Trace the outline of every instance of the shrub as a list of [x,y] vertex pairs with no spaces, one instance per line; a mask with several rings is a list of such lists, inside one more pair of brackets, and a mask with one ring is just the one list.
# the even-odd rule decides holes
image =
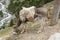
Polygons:
[[0,17],[3,17],[3,13],[4,12],[0,11]]
[[13,19],[11,19],[9,27],[10,25],[10,27],[13,26]]
[[24,6],[27,7],[33,6],[40,7],[44,5],[46,3],[51,1],[53,0],[25,0],[22,2],[21,3],[22,0],[21,1],[19,0],[11,0],[11,2],[8,7],[8,10],[14,14],[15,14],[16,17],[18,17],[20,9]]

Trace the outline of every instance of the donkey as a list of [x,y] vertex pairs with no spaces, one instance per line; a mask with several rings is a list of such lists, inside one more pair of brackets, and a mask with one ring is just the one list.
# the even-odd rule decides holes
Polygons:
[[[31,7],[27,7],[29,8],[23,7],[22,6],[22,10],[20,10],[18,19],[16,25],[14,27],[14,32],[19,32],[19,29],[18,29],[21,24],[22,23],[26,23],[27,21],[34,22],[34,19],[37,17],[42,18],[42,14],[44,17],[47,16],[47,10],[48,12],[47,8],[42,7],[38,8],[37,8],[34,6]],[[43,29],[42,26],[41,28]]]

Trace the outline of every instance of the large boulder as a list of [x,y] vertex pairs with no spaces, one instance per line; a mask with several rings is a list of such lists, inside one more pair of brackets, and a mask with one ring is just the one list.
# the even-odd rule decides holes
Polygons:
[[48,40],[60,40],[60,33],[56,33],[52,35],[51,35]]

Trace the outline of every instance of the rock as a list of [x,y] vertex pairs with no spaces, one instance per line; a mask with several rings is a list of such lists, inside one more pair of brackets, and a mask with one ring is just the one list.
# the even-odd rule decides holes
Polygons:
[[56,33],[52,35],[51,35],[48,40],[60,40],[60,33]]

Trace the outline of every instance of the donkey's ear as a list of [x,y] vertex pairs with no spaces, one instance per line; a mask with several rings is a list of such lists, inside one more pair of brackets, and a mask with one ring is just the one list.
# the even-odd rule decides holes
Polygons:
[[32,8],[35,8],[35,6],[32,6]]
[[34,6],[30,7],[30,10],[32,10],[36,8],[37,7]]

